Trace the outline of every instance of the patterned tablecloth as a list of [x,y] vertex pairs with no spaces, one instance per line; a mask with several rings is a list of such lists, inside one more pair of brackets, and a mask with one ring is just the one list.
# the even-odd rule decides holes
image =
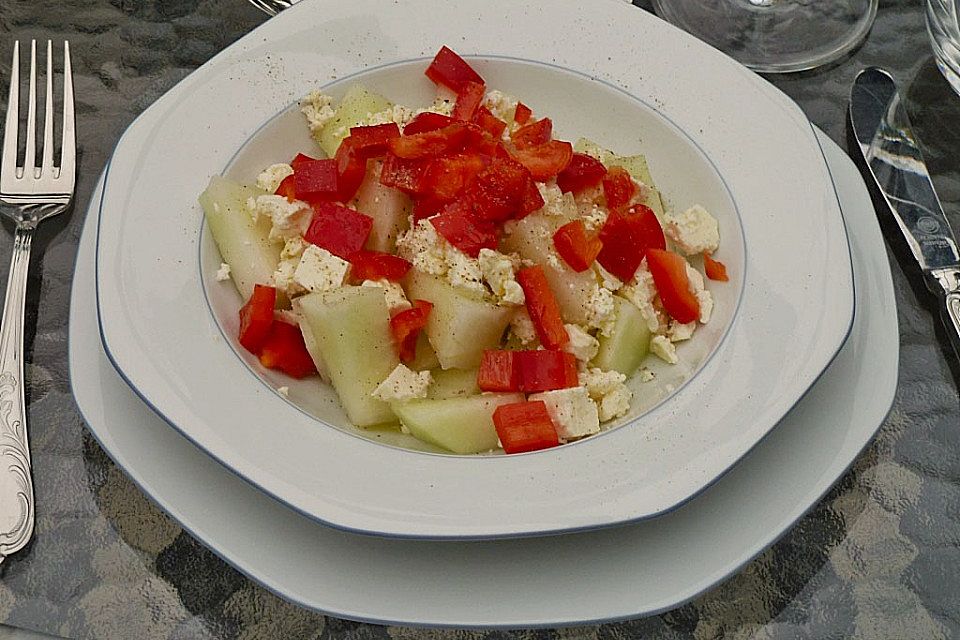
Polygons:
[[[900,382],[895,404],[877,438],[834,489],[779,542],[735,576],[689,604],[659,616],[616,624],[536,632],[445,632],[374,626],[321,616],[286,603],[233,570],[169,519],[112,463],[86,430],[69,391],[66,344],[69,291],[79,233],[95,181],[122,131],[140,111],[196,67],[266,18],[242,0],[0,0],[0,78],[9,78],[8,54],[15,38],[70,38],[74,50],[79,138],[82,154],[76,211],[43,225],[36,240],[27,316],[28,397],[38,510],[36,537],[29,549],[0,566],[0,622],[68,637],[111,638],[432,638],[436,637],[585,638],[842,638],[960,638],[960,371],[924,287],[897,249],[889,254],[897,295],[901,336]],[[842,146],[850,149],[844,115],[850,83],[859,69],[871,63],[889,68],[905,90],[909,109],[951,221],[960,230],[960,98],[952,94],[933,64],[919,0],[884,0],[870,38],[854,55],[823,70],[769,79],[798,101],[810,118]],[[0,234],[0,255],[8,255],[12,244],[9,234]]]

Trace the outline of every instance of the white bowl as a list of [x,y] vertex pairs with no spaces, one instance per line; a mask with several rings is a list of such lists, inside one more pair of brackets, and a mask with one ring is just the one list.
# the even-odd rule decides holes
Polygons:
[[[652,516],[676,507],[709,485],[759,441],[814,382],[842,345],[853,318],[853,292],[849,251],[833,186],[812,129],[797,107],[774,89],[759,86],[744,68],[660,21],[620,2],[484,3],[417,1],[396,5],[364,0],[347,4],[317,1],[299,4],[242,39],[195,72],[150,108],[152,118],[135,121],[117,147],[107,178],[98,237],[98,305],[105,351],[131,386],[173,426],[228,467],[299,511],[340,528],[392,536],[473,538],[527,535],[605,526]],[[250,179],[263,166],[312,148],[294,111],[272,118],[309,90],[335,77],[334,94],[361,72],[364,83],[398,101],[422,105],[431,91],[422,60],[445,42],[470,56],[491,87],[511,92],[554,119],[559,137],[587,136],[622,153],[645,152],[668,202],[679,208],[700,202],[718,216],[723,237],[720,255],[734,276],[731,284],[711,286],[718,299],[716,316],[680,354],[685,365],[659,368],[658,382],[635,386],[639,396],[626,426],[572,445],[521,456],[457,457],[379,446],[353,434],[333,394],[314,382],[290,383],[240,365],[258,366],[233,344],[238,297],[230,287],[211,281],[217,260],[195,199],[214,172]],[[270,389],[289,384],[294,405]],[[601,52],[589,44],[602,35],[611,48]],[[551,37],[529,38],[534,29]],[[409,15],[433,17],[411,22]]]

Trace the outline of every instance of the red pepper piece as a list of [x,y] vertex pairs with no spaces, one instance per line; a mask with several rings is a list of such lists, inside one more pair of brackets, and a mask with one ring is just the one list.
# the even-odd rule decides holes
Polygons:
[[295,170],[294,177],[295,190],[297,199],[309,201],[328,200],[334,200],[338,198],[338,180],[337,161],[332,159],[301,161]]
[[542,119],[525,125],[520,128],[511,134],[511,140],[518,149],[525,149],[539,146],[551,140],[552,134],[552,121],[548,118],[542,118]]
[[321,202],[313,205],[314,215],[304,237],[308,242],[322,248],[343,259],[347,260],[361,249],[365,243],[372,227],[373,221],[370,217],[342,205],[328,202]]
[[494,424],[505,453],[510,454],[534,451],[559,446],[559,441],[555,426],[543,401],[526,401],[501,405],[496,408],[493,415]]
[[471,121],[479,108],[485,94],[485,85],[481,82],[465,82],[458,94],[455,105],[451,115],[454,120],[465,121]]
[[514,159],[527,168],[534,179],[541,182],[555,177],[569,165],[574,155],[572,145],[568,142],[552,140],[539,146],[525,149],[518,149],[513,155]]
[[269,333],[274,321],[274,309],[276,302],[276,288],[257,284],[250,298],[239,311],[240,320],[239,339],[240,344],[251,353],[258,354]]
[[700,318],[699,302],[695,295],[690,291],[689,282],[686,270],[687,264],[684,258],[674,253],[658,249],[649,249],[647,253],[647,263],[664,308],[673,319],[680,323],[690,323]]
[[391,139],[388,143],[389,151],[402,159],[418,159],[435,157],[458,151],[464,144],[468,135],[468,130],[464,123],[457,122],[441,129]]
[[476,220],[460,212],[452,212],[445,209],[443,213],[429,219],[437,232],[453,245],[471,257],[476,258],[482,248],[495,249],[498,243],[496,228],[491,224],[480,220]]
[[400,281],[411,268],[411,263],[401,257],[388,253],[365,250],[361,250],[352,255],[349,260],[351,264],[351,277],[354,281],[361,282],[365,280],[376,280],[385,279],[396,282]]
[[518,102],[515,112],[514,121],[521,126],[527,124],[527,123],[532,115],[532,110],[521,102]]
[[466,192],[473,206],[474,215],[479,219],[496,222],[502,221],[514,216],[520,209],[531,175],[522,165],[511,159],[496,159],[487,168],[478,173]]
[[484,350],[478,373],[478,386],[482,391],[505,392],[515,392],[520,390],[520,372],[515,361],[515,351],[499,350]]
[[533,393],[575,387],[579,385],[576,357],[566,352],[550,350],[526,350],[514,352],[514,359],[519,372],[521,390],[525,393]]
[[305,162],[315,161],[316,159],[306,155],[302,153],[298,153],[296,157],[292,160],[290,164],[292,168],[296,171],[298,167]]
[[414,200],[412,214],[414,224],[418,221],[435,215],[441,211],[448,203],[448,201],[430,197],[424,197]]
[[435,83],[443,85],[459,93],[465,83],[470,82],[483,83],[482,77],[466,62],[457,54],[447,47],[443,46],[425,71],[425,75]]
[[337,180],[338,186],[337,201],[348,202],[354,196],[365,178],[367,161],[364,152],[359,146],[358,140],[351,136],[343,140],[337,150],[335,157],[337,169]]
[[569,342],[569,336],[565,328],[559,307],[541,266],[535,266],[522,269],[516,274],[516,279],[525,293],[526,307],[542,345],[548,349],[559,349]]
[[412,308],[399,312],[392,317],[390,323],[392,332],[397,345],[400,358],[403,362],[410,363],[416,356],[416,346],[420,331],[426,326],[433,304],[423,300],[414,300]]
[[604,165],[598,160],[586,154],[574,153],[569,165],[557,175],[557,183],[563,193],[570,192],[576,193],[588,188],[600,184],[606,172]]
[[380,183],[386,186],[396,188],[411,194],[418,194],[422,189],[422,181],[428,165],[428,160],[408,160],[400,158],[388,152],[381,168]]
[[291,202],[296,200],[296,191],[294,175],[292,174],[282,180],[274,194],[286,197]]
[[498,156],[497,148],[502,145],[499,137],[495,137],[485,130],[480,125],[471,122],[466,124],[468,131],[468,135],[465,144],[465,150],[468,152],[491,158]]
[[315,364],[306,348],[300,327],[281,320],[276,320],[273,324],[260,352],[260,362],[267,368],[279,370],[294,378],[300,379],[317,372]]
[[474,177],[483,170],[487,163],[481,156],[474,154],[457,154],[438,158],[430,161],[423,176],[421,192],[425,195],[443,201],[449,201],[455,198]]
[[516,215],[516,219],[521,219],[527,215],[542,208],[545,204],[543,197],[532,178],[529,178],[526,185],[523,196],[520,203],[520,207]]
[[583,272],[590,268],[603,246],[599,238],[592,234],[588,234],[582,220],[577,219],[560,227],[553,235],[554,244],[558,252],[565,262],[576,272]]
[[615,166],[610,168],[602,179],[602,183],[606,201],[607,208],[611,211],[619,210],[629,205],[636,193],[637,187],[629,173],[623,167]]
[[728,276],[725,264],[712,258],[708,253],[704,252],[703,256],[705,273],[708,278],[715,281],[721,281],[725,282],[729,281],[729,276]]
[[367,159],[380,156],[386,153],[388,140],[401,136],[399,127],[396,123],[391,122],[378,125],[351,127],[349,139],[353,140],[354,147]]
[[631,280],[644,257],[650,249],[666,249],[666,243],[661,226],[653,211],[644,205],[634,205],[624,212],[611,212],[599,234],[603,246],[596,260],[608,271],[625,282]]
[[493,138],[500,139],[508,124],[497,118],[485,107],[482,106],[478,108],[471,122],[473,122],[486,132]]
[[441,129],[453,123],[454,119],[448,116],[442,114],[431,112],[424,112],[415,116],[403,129],[403,135],[409,136],[410,135]]

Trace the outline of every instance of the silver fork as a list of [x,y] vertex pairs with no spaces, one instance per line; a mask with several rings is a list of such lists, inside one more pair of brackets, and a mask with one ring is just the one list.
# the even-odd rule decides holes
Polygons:
[[254,6],[272,16],[277,14],[282,10],[291,6],[299,0],[249,0]]
[[0,561],[24,547],[32,536],[34,521],[34,502],[24,396],[23,330],[25,297],[32,236],[40,221],[62,212],[69,206],[74,192],[76,172],[76,152],[73,87],[69,43],[64,42],[64,65],[62,150],[59,167],[54,165],[52,43],[47,41],[45,111],[41,166],[36,167],[36,41],[31,41],[30,74],[24,165],[17,167],[19,116],[19,41],[14,49],[0,169],[0,211],[15,223],[14,243],[0,329]]

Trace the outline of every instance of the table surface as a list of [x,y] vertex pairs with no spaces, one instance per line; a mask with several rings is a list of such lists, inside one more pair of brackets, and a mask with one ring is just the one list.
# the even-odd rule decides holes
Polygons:
[[[26,348],[30,428],[38,509],[36,536],[28,550],[6,560],[0,569],[0,623],[70,637],[125,638],[449,638],[474,637],[623,638],[642,637],[693,638],[743,637],[784,638],[960,638],[960,367],[939,324],[934,304],[899,243],[888,250],[896,290],[901,338],[900,381],[894,406],[879,435],[832,491],[779,542],[729,580],[690,603],[660,616],[607,625],[530,633],[421,631],[363,624],[318,615],[289,604],[238,574],[156,508],[109,459],[86,430],[70,393],[66,349],[69,288],[84,213],[98,175],[125,126],[169,87],[266,18],[241,0],[0,0],[0,86],[9,78],[8,54],[15,39],[70,39],[74,56],[79,140],[82,154],[75,212],[43,224],[35,241],[27,306]],[[960,230],[960,102],[939,74],[931,56],[920,0],[882,0],[876,23],[866,43],[850,57],[821,70],[769,79],[798,102],[810,118],[844,148],[851,149],[845,117],[848,89],[858,70],[867,65],[885,66],[899,80],[938,190],[955,228]],[[9,234],[0,234],[0,256],[9,254],[12,243]],[[648,0],[637,0],[638,10],[651,9]],[[4,258],[0,282],[7,278]]]

